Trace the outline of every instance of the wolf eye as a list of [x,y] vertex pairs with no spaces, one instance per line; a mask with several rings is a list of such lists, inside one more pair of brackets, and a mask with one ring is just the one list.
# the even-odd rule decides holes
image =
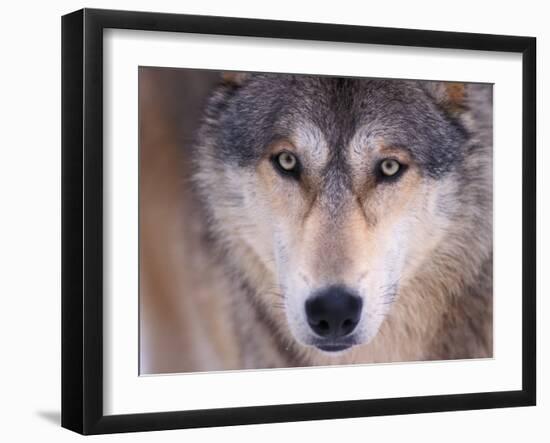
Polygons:
[[380,162],[379,169],[382,175],[386,177],[395,177],[402,169],[402,165],[397,160],[393,159],[385,159]]
[[299,163],[298,159],[295,155],[288,151],[283,151],[275,155],[272,159],[274,164],[279,171],[283,174],[294,176],[297,176],[299,172]]
[[295,156],[289,152],[284,151],[278,155],[277,158],[278,163],[280,167],[286,171],[291,171],[295,168],[297,164],[297,160]]

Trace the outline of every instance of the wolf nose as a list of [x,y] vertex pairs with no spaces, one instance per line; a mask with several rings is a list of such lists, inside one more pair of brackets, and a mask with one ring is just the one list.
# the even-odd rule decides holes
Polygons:
[[359,322],[361,315],[362,303],[362,299],[344,287],[340,286],[332,286],[318,292],[306,301],[305,307],[308,323],[313,331],[321,337],[334,339],[343,337],[351,333],[355,328]]

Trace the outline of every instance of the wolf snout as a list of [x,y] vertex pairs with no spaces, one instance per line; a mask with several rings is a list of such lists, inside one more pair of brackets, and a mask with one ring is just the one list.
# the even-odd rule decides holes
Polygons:
[[333,341],[344,338],[353,332],[361,318],[362,307],[363,303],[361,298],[348,288],[341,286],[331,286],[315,293],[305,302],[305,309],[308,323],[313,332],[327,341]]

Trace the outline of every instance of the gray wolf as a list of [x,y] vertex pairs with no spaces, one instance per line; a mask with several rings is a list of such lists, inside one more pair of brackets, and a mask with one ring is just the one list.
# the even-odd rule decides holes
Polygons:
[[[143,71],[144,86],[166,85],[166,93],[144,95],[144,102],[171,95],[169,88],[182,91],[174,100],[175,114],[188,116],[179,125],[198,127],[193,145],[187,136],[182,147],[168,122],[179,120],[157,114],[165,105],[149,106],[153,118],[144,118],[142,145],[142,230],[141,267],[142,309],[141,371],[150,373],[492,357],[492,85],[418,81],[341,78],[276,74],[218,73],[183,70],[182,74],[166,73],[161,81],[152,82],[154,72]],[[172,151],[180,145],[180,162],[170,161],[166,153]],[[195,123],[189,118],[189,109],[204,109]],[[207,75],[209,84],[202,103],[198,93]],[[167,184],[176,181],[178,167],[182,178],[178,187]]]
[[228,73],[209,99],[196,145],[194,183],[203,206],[209,244],[230,281],[227,291],[227,311],[238,346],[241,366],[253,368],[442,359],[492,357],[492,89],[490,85],[411,81],[320,77],[300,75]]

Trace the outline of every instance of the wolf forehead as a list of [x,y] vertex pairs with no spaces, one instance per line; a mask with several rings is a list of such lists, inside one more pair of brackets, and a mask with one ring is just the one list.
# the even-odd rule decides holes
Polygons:
[[216,151],[209,153],[244,167],[256,164],[273,142],[285,138],[291,140],[296,132],[313,125],[321,132],[332,154],[344,159],[350,143],[359,130],[365,140],[381,140],[384,145],[405,149],[427,175],[437,177],[449,171],[462,161],[467,133],[460,121],[447,112],[429,92],[425,82],[324,77],[301,75],[271,74],[247,74],[237,83],[225,83],[214,92],[206,108],[206,120],[201,137],[210,139]]

